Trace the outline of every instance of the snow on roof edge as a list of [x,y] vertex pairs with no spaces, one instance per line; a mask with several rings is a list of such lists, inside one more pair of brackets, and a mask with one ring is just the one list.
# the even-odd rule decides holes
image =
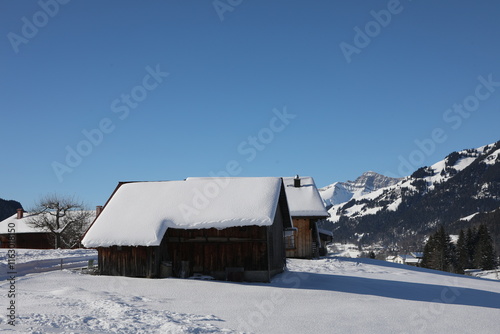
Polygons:
[[324,205],[324,203],[312,177],[308,176],[300,176],[301,183],[301,187],[294,187],[294,179],[297,177],[282,177],[284,185],[291,217],[317,217],[326,218],[330,216]]
[[[125,183],[120,183],[108,200],[100,216],[96,219],[83,237],[82,242],[85,247],[137,246],[155,246],[159,245],[168,228],[198,229],[209,228],[222,228],[253,225],[262,226],[268,226],[273,224],[280,198],[283,181],[278,177],[257,177],[252,178],[190,178],[179,181],[152,181]],[[201,216],[182,217],[179,207],[192,205],[193,196],[210,185],[214,186],[217,180],[226,186],[219,188],[220,194],[211,199],[210,206],[200,211]],[[149,211],[136,210],[144,204],[148,204],[148,200],[155,203],[146,206],[151,209],[154,213],[140,214]],[[143,221],[145,231],[140,230],[130,221]],[[167,208],[161,203],[172,203]],[[137,231],[126,233],[127,229]],[[125,224],[119,225],[115,221],[119,221]],[[139,195],[133,193],[138,190]],[[120,211],[127,211],[123,215]]]

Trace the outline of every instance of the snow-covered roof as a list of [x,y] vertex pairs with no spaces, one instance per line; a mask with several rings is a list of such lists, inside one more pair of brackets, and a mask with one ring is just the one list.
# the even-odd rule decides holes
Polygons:
[[[44,233],[51,232],[47,229],[43,229],[34,227],[28,223],[30,220],[38,215],[50,215],[47,212],[43,213],[37,213],[23,212],[23,218],[17,220],[17,213],[11,216],[0,222],[0,234],[9,234],[9,225],[14,226],[15,234],[24,233]],[[95,217],[95,211],[89,211],[90,219],[94,219],[92,218]],[[82,212],[80,211],[71,211],[74,212]]]
[[290,215],[293,217],[329,217],[329,214],[324,206],[323,201],[317,189],[312,177],[300,177],[301,182],[300,187],[294,187],[294,177],[284,177],[283,180],[285,185],[285,189],[290,210]]
[[416,258],[422,258],[423,256],[423,252],[411,252],[411,255]]
[[413,257],[415,256],[409,255],[399,255],[395,258],[399,258],[398,257],[406,263],[419,263],[420,261],[420,259]]
[[221,229],[228,227],[257,225],[262,226],[269,226],[273,224],[282,186],[282,178],[270,177],[259,177],[257,178],[190,178],[180,181],[143,182],[125,183],[119,186],[86,234],[82,242],[85,247],[136,246],[158,246],[168,228],[194,229],[216,228]]
[[318,228],[318,233],[329,236],[333,237],[333,232],[329,230],[321,228]]
[[35,215],[24,211],[23,218],[17,220],[17,213],[11,216],[0,222],[0,234],[9,234],[9,223],[11,227],[14,226],[15,233],[45,233],[48,231],[35,228],[26,223]]
[[407,258],[405,259],[405,263],[419,263],[422,261],[419,259],[415,258],[411,257],[413,258]]

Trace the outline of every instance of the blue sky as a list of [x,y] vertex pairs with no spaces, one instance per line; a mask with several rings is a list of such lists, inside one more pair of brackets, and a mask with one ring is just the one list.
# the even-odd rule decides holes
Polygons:
[[432,164],[453,151],[480,146],[500,140],[500,44],[498,40],[500,4],[496,1],[279,1],[249,0],[192,1],[178,0],[148,1],[0,1],[0,31],[1,137],[0,198],[19,200],[26,208],[46,192],[74,195],[92,206],[104,203],[120,180],[171,180],[227,173],[238,176],[292,176],[296,174],[313,176],[318,186],[353,179],[368,169],[391,176],[404,176],[419,167]]

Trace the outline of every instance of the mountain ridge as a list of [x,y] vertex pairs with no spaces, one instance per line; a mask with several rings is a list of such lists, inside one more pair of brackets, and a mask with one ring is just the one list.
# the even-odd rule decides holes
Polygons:
[[352,199],[348,202],[335,205],[329,209],[330,219],[334,224],[334,234],[338,240],[355,240],[356,235],[363,234],[363,243],[374,243],[381,242],[387,245],[404,245],[419,250],[422,240],[439,225],[443,225],[451,233],[457,233],[461,228],[480,223],[477,217],[487,217],[482,219],[489,222],[488,228],[492,230],[496,245],[500,247],[500,232],[493,219],[488,217],[498,216],[496,212],[500,207],[500,141],[474,149],[468,149],[451,153],[442,160],[432,165],[420,168],[411,175],[402,179],[398,183]]
[[17,201],[13,200],[5,200],[1,198],[0,199],[0,222],[16,213],[18,208],[23,208],[21,204]]
[[397,183],[402,178],[392,178],[372,171],[365,172],[353,181],[336,182],[325,187],[318,189],[326,207],[329,208],[335,205],[347,202],[353,198],[357,198],[377,190]]

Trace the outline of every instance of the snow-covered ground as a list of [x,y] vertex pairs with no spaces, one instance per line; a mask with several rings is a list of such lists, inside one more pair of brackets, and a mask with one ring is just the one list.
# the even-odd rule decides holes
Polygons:
[[361,251],[360,251],[358,246],[352,243],[333,243],[327,246],[330,254],[339,257],[356,258],[360,256],[361,255]]
[[[8,325],[7,308],[10,301],[5,292],[0,300],[0,330],[15,333],[228,333],[244,332],[265,333],[466,333],[498,333],[500,313],[500,282],[451,274],[369,259],[339,258],[332,256],[317,260],[288,260],[288,271],[275,277],[272,283],[238,283],[184,279],[148,279],[86,275],[74,270],[61,270],[20,276],[15,279],[15,303],[16,327]],[[11,282],[4,276],[0,285],[1,291],[7,291]]]
[[[46,260],[53,259],[68,259],[80,257],[91,256],[97,257],[97,251],[90,249],[16,249],[16,254],[15,258],[17,263],[24,263],[34,261]],[[7,259],[8,249],[0,249],[0,263],[6,263]]]
[[23,276],[29,274],[49,271],[53,270],[75,268],[88,266],[90,260],[97,261],[97,251],[88,249],[55,249],[57,250],[19,249],[12,250],[4,249],[0,249],[0,279],[8,278],[9,266],[10,263],[14,268],[17,276]]
[[497,270],[488,270],[475,272],[471,274],[472,276],[486,279],[499,280],[500,282],[500,269],[495,269]]

